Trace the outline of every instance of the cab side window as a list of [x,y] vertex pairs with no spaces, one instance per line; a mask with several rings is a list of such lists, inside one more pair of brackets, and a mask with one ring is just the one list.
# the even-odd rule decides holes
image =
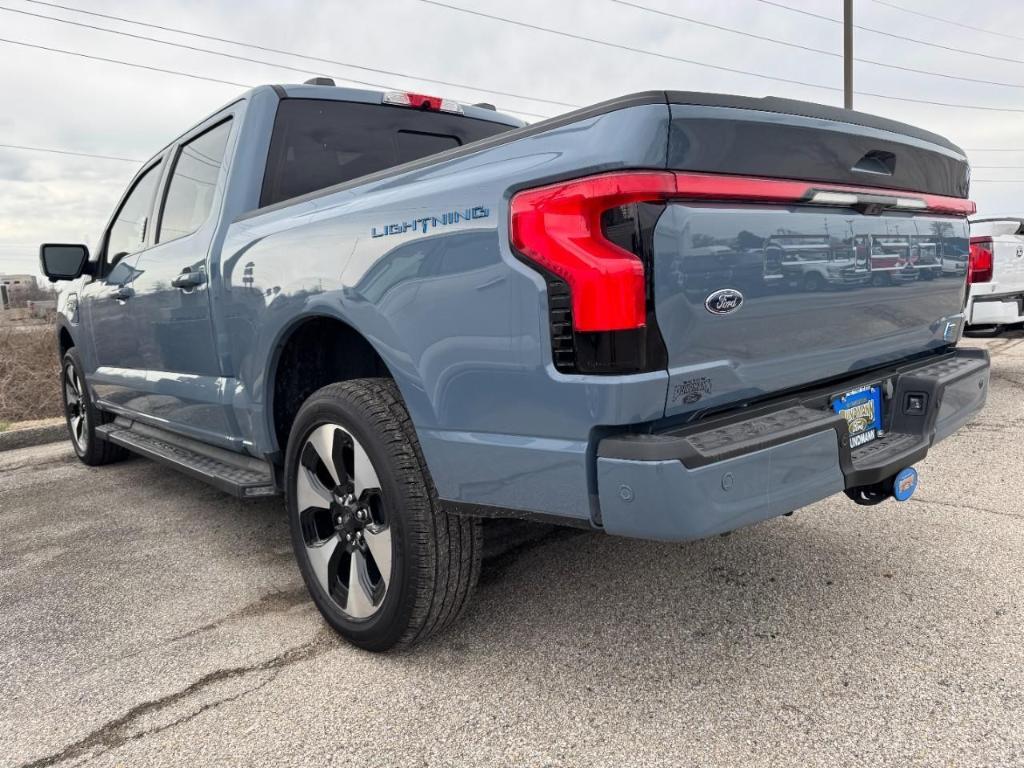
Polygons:
[[223,161],[231,124],[229,119],[182,145],[172,174],[163,208],[157,242],[165,242],[185,236],[198,230],[207,219],[212,209],[218,176]]
[[139,178],[118,212],[110,228],[105,251],[108,268],[116,264],[123,256],[137,252],[144,245],[152,205],[160,175],[160,164],[156,163]]

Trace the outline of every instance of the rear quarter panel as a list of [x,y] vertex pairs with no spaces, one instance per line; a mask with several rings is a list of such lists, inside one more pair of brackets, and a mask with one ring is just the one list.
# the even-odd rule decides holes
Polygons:
[[[237,387],[238,419],[260,454],[278,450],[271,419],[275,353],[293,328],[305,318],[326,315],[344,321],[364,335],[384,359],[406,401],[439,493],[446,499],[589,517],[586,451],[594,424],[627,424],[663,416],[668,375],[664,371],[614,379],[558,375],[552,367],[544,283],[540,275],[520,263],[508,248],[508,199],[515,190],[573,176],[624,168],[664,168],[668,132],[667,105],[636,106],[603,114],[519,140],[236,221],[227,232],[220,264],[221,318]],[[391,225],[475,208],[477,215],[454,223],[382,235]],[[526,473],[534,474],[535,483],[515,482]]]

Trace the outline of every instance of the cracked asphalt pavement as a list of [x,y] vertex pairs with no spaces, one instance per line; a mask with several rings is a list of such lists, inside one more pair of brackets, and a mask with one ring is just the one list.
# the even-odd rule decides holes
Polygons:
[[920,490],[910,503],[859,508],[841,496],[726,537],[681,545],[655,544],[558,529],[488,561],[467,617],[451,631],[407,653],[379,656],[351,648],[330,634],[311,605],[296,570],[280,501],[242,503],[141,458],[93,471],[79,465],[66,444],[0,453],[0,767],[67,765],[116,766],[299,765],[434,766],[790,765],[797,766],[1023,765],[1024,761],[1024,439],[1024,332],[980,343],[995,355],[988,409],[920,464]]

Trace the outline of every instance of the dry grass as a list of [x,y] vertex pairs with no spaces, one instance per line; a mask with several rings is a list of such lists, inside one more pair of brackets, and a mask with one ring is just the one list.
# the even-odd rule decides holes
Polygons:
[[26,325],[0,325],[0,422],[17,422],[25,420],[62,416],[62,411],[59,392],[60,365],[53,325],[30,326]]

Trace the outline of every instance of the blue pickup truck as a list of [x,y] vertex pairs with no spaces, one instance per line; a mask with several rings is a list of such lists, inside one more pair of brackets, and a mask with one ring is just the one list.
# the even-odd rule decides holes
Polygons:
[[[86,465],[106,464],[134,451],[246,498],[284,494],[297,560],[311,596],[329,624],[356,645],[377,651],[422,640],[460,616],[479,575],[483,520],[502,517],[536,519],[632,537],[681,541],[718,534],[780,515],[842,491],[859,505],[909,497],[918,483],[913,464],[984,406],[990,369],[986,352],[959,347],[966,280],[953,275],[886,283],[844,279],[867,241],[902,238],[967,252],[969,166],[962,150],[934,133],[866,114],[789,100],[667,91],[641,92],[528,126],[493,109],[420,94],[354,91],[320,79],[306,84],[256,87],[175,139],[142,166],[115,209],[96,247],[54,243],[41,246],[42,269],[53,281],[64,280],[57,325],[64,402],[73,448]],[[824,278],[809,286],[800,262],[810,259]]]

